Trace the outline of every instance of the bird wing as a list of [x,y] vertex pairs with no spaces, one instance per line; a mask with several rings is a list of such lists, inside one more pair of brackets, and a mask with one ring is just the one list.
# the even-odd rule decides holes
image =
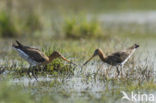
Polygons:
[[35,48],[27,47],[25,48],[21,48],[22,51],[26,53],[29,57],[37,62],[41,63],[42,62],[46,61],[48,58],[46,55],[39,50]]
[[23,44],[16,40],[16,42],[18,45],[13,44],[12,46],[18,49],[23,49],[21,48],[27,49],[31,49],[38,50],[40,49],[30,47],[28,46],[23,45]]
[[116,52],[106,57],[106,62],[112,65],[116,65],[122,63],[128,56],[130,54],[124,51],[118,51],[120,52]]

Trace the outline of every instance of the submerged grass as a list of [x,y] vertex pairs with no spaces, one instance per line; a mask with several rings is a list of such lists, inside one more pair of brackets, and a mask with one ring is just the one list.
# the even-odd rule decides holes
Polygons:
[[[144,9],[145,5],[151,10],[155,9],[154,1],[150,2],[148,1],[140,2],[139,0],[133,1],[115,1],[107,0],[98,2],[94,0],[89,1],[76,1],[70,0],[61,2],[56,0],[48,1],[34,1],[18,0],[14,1],[6,0],[0,0],[0,8],[3,12],[0,12],[0,37],[15,37],[20,36],[25,37],[37,35],[40,39],[32,38],[20,38],[24,43],[22,44],[37,46],[37,48],[45,48],[41,49],[46,55],[50,55],[55,50],[60,52],[64,57],[79,65],[77,66],[67,63],[62,60],[58,59],[44,67],[36,67],[34,70],[38,78],[38,82],[34,78],[30,78],[27,74],[29,67],[28,63],[19,57],[16,52],[11,49],[11,40],[3,39],[0,40],[0,80],[0,103],[37,103],[77,103],[121,103],[122,94],[121,90],[130,93],[131,91],[147,93],[145,92],[155,93],[156,88],[155,77],[155,69],[154,65],[155,61],[155,36],[152,30],[150,33],[150,29],[142,33],[142,28],[140,31],[140,25],[135,27],[139,29],[138,31],[134,31],[130,28],[136,26],[127,24],[128,29],[124,29],[125,25],[114,24],[116,26],[108,25],[103,29],[97,18],[93,18],[89,16],[90,12],[106,12],[110,10],[121,11],[137,9]],[[105,70],[109,68],[106,64],[102,64],[98,57],[92,61],[86,66],[81,66],[93,53],[96,48],[102,48],[106,55],[128,47],[135,43],[140,44],[140,47],[135,54],[124,67],[124,73],[123,77],[115,77],[116,68],[110,68],[109,73],[106,74]],[[79,39],[79,41],[68,39],[58,39],[58,34],[66,37]],[[68,17],[62,17],[61,13],[71,14],[68,12],[77,12]],[[113,35],[113,38],[91,39],[89,38],[100,38],[108,35]],[[88,11],[85,17],[77,13],[80,11],[84,11]],[[153,41],[152,46],[147,39],[147,37],[151,37]],[[134,39],[127,40],[127,36]],[[57,22],[52,25],[52,21]],[[141,36],[143,40],[138,40]],[[55,19],[51,18],[56,15]],[[147,35],[145,34],[152,34],[152,36]],[[61,9],[59,5],[61,5]],[[55,29],[57,30],[50,30]]]
[[[93,53],[95,48],[99,47],[103,49],[107,55],[112,52],[123,49],[128,43],[130,47],[132,42],[131,43],[127,42],[123,44],[116,40],[103,41],[99,40],[90,40],[89,42],[85,40],[78,41],[68,40],[68,42],[65,40],[55,40],[48,42],[41,42],[44,40],[39,40],[32,43],[34,46],[37,45],[41,48],[46,47],[42,50],[46,55],[50,55],[55,50],[60,52],[64,56],[68,59],[79,65],[77,67],[71,64],[69,64],[59,59],[55,60],[46,67],[35,68],[35,72],[38,78],[38,82],[32,77],[31,79],[27,74],[28,68],[28,64],[18,56],[14,56],[18,54],[12,51],[8,51],[8,59],[7,59],[1,55],[1,57],[8,62],[0,65],[5,67],[5,71],[0,75],[2,80],[9,81],[10,84],[2,82],[4,85],[0,85],[4,88],[5,87],[8,91],[2,89],[1,99],[5,102],[10,102],[7,100],[17,101],[21,101],[25,102],[28,98],[30,102],[41,102],[39,103],[47,102],[47,103],[52,101],[57,102],[65,102],[67,103],[72,101],[76,103],[105,102],[110,103],[115,102],[119,102],[122,96],[121,91],[125,91],[129,94],[131,91],[148,92],[152,93],[156,88],[154,72],[154,68],[153,65],[149,63],[148,59],[143,59],[136,56],[140,51],[142,54],[141,46],[137,51],[135,55],[129,61],[124,68],[124,73],[123,77],[115,78],[116,68],[110,68],[108,75],[106,74],[105,69],[108,69],[107,65],[99,63],[101,62],[98,57],[86,66],[82,66],[85,60],[89,58]],[[18,90],[15,97],[11,96],[14,90]],[[139,61],[145,62],[142,65],[136,62]],[[9,98],[3,98],[5,95],[2,94],[11,95],[7,97]],[[22,96],[25,98],[15,100]],[[22,43],[29,45],[31,41],[28,43]],[[20,93],[25,93],[21,96]],[[49,41],[48,39],[44,41]],[[8,77],[10,79],[5,79]],[[4,45],[0,45],[2,47]],[[119,44],[115,43],[118,42]]]

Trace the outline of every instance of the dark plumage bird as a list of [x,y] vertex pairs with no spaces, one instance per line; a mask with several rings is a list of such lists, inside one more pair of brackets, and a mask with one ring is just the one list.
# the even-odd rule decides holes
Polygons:
[[72,62],[68,60],[58,52],[56,51],[55,51],[49,56],[47,56],[42,52],[38,49],[27,46],[25,46],[18,41],[16,41],[17,45],[13,44],[12,47],[16,49],[19,55],[29,63],[31,67],[32,66],[45,65],[49,63],[55,59],[58,58],[60,58],[70,63],[72,63]]
[[119,76],[120,71],[118,69],[118,65],[121,65],[123,68],[124,65],[127,61],[134,53],[139,46],[138,44],[134,44],[134,45],[130,47],[125,50],[119,51],[111,54],[107,56],[105,56],[103,52],[100,48],[95,50],[95,51],[92,57],[83,64],[85,65],[92,59],[96,56],[99,56],[102,61],[108,64],[113,66],[117,66],[117,71]]

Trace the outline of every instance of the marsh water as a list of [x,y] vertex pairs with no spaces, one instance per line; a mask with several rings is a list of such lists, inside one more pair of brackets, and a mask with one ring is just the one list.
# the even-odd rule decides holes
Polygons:
[[[96,58],[87,65],[83,67],[82,66],[85,60],[83,60],[79,61],[78,65],[74,70],[74,75],[70,77],[66,76],[62,77],[54,77],[50,75],[42,76],[38,76],[38,80],[37,82],[35,78],[29,78],[28,76],[24,76],[16,78],[13,78],[8,80],[10,84],[18,84],[23,85],[26,89],[31,91],[32,94],[45,92],[49,92],[47,93],[50,94],[53,92],[60,91],[65,91],[67,94],[67,99],[66,103],[78,100],[80,101],[84,99],[87,100],[89,96],[90,97],[98,99],[97,100],[103,96],[103,92],[109,90],[108,88],[112,89],[116,89],[120,87],[115,86],[111,86],[114,84],[111,82],[107,82],[104,80],[102,80],[100,76],[95,76],[95,75],[98,71],[102,76],[108,66],[107,64],[103,63],[97,58]],[[138,30],[145,33],[144,29],[149,30],[149,32],[156,32],[156,11],[151,11],[149,12],[144,12],[116,13],[102,14],[98,16],[100,21],[102,22],[105,29],[110,28],[113,30],[120,30],[133,32]],[[124,39],[122,39],[122,40],[125,44],[128,39],[130,44],[135,42],[139,44],[140,46],[134,55],[133,54],[135,61],[135,66],[142,65],[147,65],[153,69],[156,70],[156,38],[144,38],[136,39],[134,38],[129,40],[128,37]],[[14,51],[10,45],[13,40],[7,40],[9,39],[5,40],[1,40],[0,42],[1,54],[0,58],[1,56],[0,62],[3,67],[4,63],[6,65],[11,65],[14,63],[18,64],[19,61],[24,60],[14,57],[10,60],[7,56],[11,56],[11,54],[15,52]],[[109,103],[114,102],[121,102],[120,98],[118,100],[117,97],[123,97],[121,96],[123,95],[118,96],[114,95],[111,98],[112,92],[110,94],[104,95],[109,98],[107,98]],[[1,76],[5,79],[9,77],[7,77],[10,72],[6,70]],[[115,74],[112,73],[116,71],[113,67],[111,73],[112,78]],[[24,64],[27,68],[29,66],[28,65],[25,61]],[[54,86],[50,86],[53,81],[56,84],[52,84]],[[60,103],[64,101],[64,99],[60,99]],[[88,54],[86,58],[90,58]],[[120,50],[117,48],[113,49],[116,50]],[[43,47],[37,46],[41,49]],[[32,89],[28,89],[29,86]],[[42,84],[42,83],[46,83],[47,84]],[[126,44],[123,45],[126,46]],[[59,85],[57,85],[58,82]],[[129,67],[124,67],[127,68]],[[38,98],[40,97],[39,95]]]

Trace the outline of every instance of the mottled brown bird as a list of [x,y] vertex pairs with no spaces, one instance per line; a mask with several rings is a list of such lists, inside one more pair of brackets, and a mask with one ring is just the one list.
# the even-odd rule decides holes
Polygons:
[[58,52],[56,51],[55,51],[49,56],[47,56],[42,52],[38,49],[27,46],[25,46],[18,41],[16,41],[17,45],[14,44],[12,45],[14,49],[15,48],[20,56],[27,61],[30,65],[30,66],[34,67],[33,66],[45,65],[53,61],[54,59],[59,58],[60,58],[70,63],[72,63],[72,62],[68,60]]
[[117,71],[119,76],[120,72],[118,69],[118,66],[122,66],[122,68],[127,61],[134,53],[139,46],[138,44],[134,44],[134,45],[125,50],[120,51],[110,54],[112,55],[105,56],[103,52],[100,48],[95,50],[95,51],[92,57],[83,64],[85,65],[92,59],[96,56],[99,56],[102,61],[108,64],[113,66],[117,66]]

